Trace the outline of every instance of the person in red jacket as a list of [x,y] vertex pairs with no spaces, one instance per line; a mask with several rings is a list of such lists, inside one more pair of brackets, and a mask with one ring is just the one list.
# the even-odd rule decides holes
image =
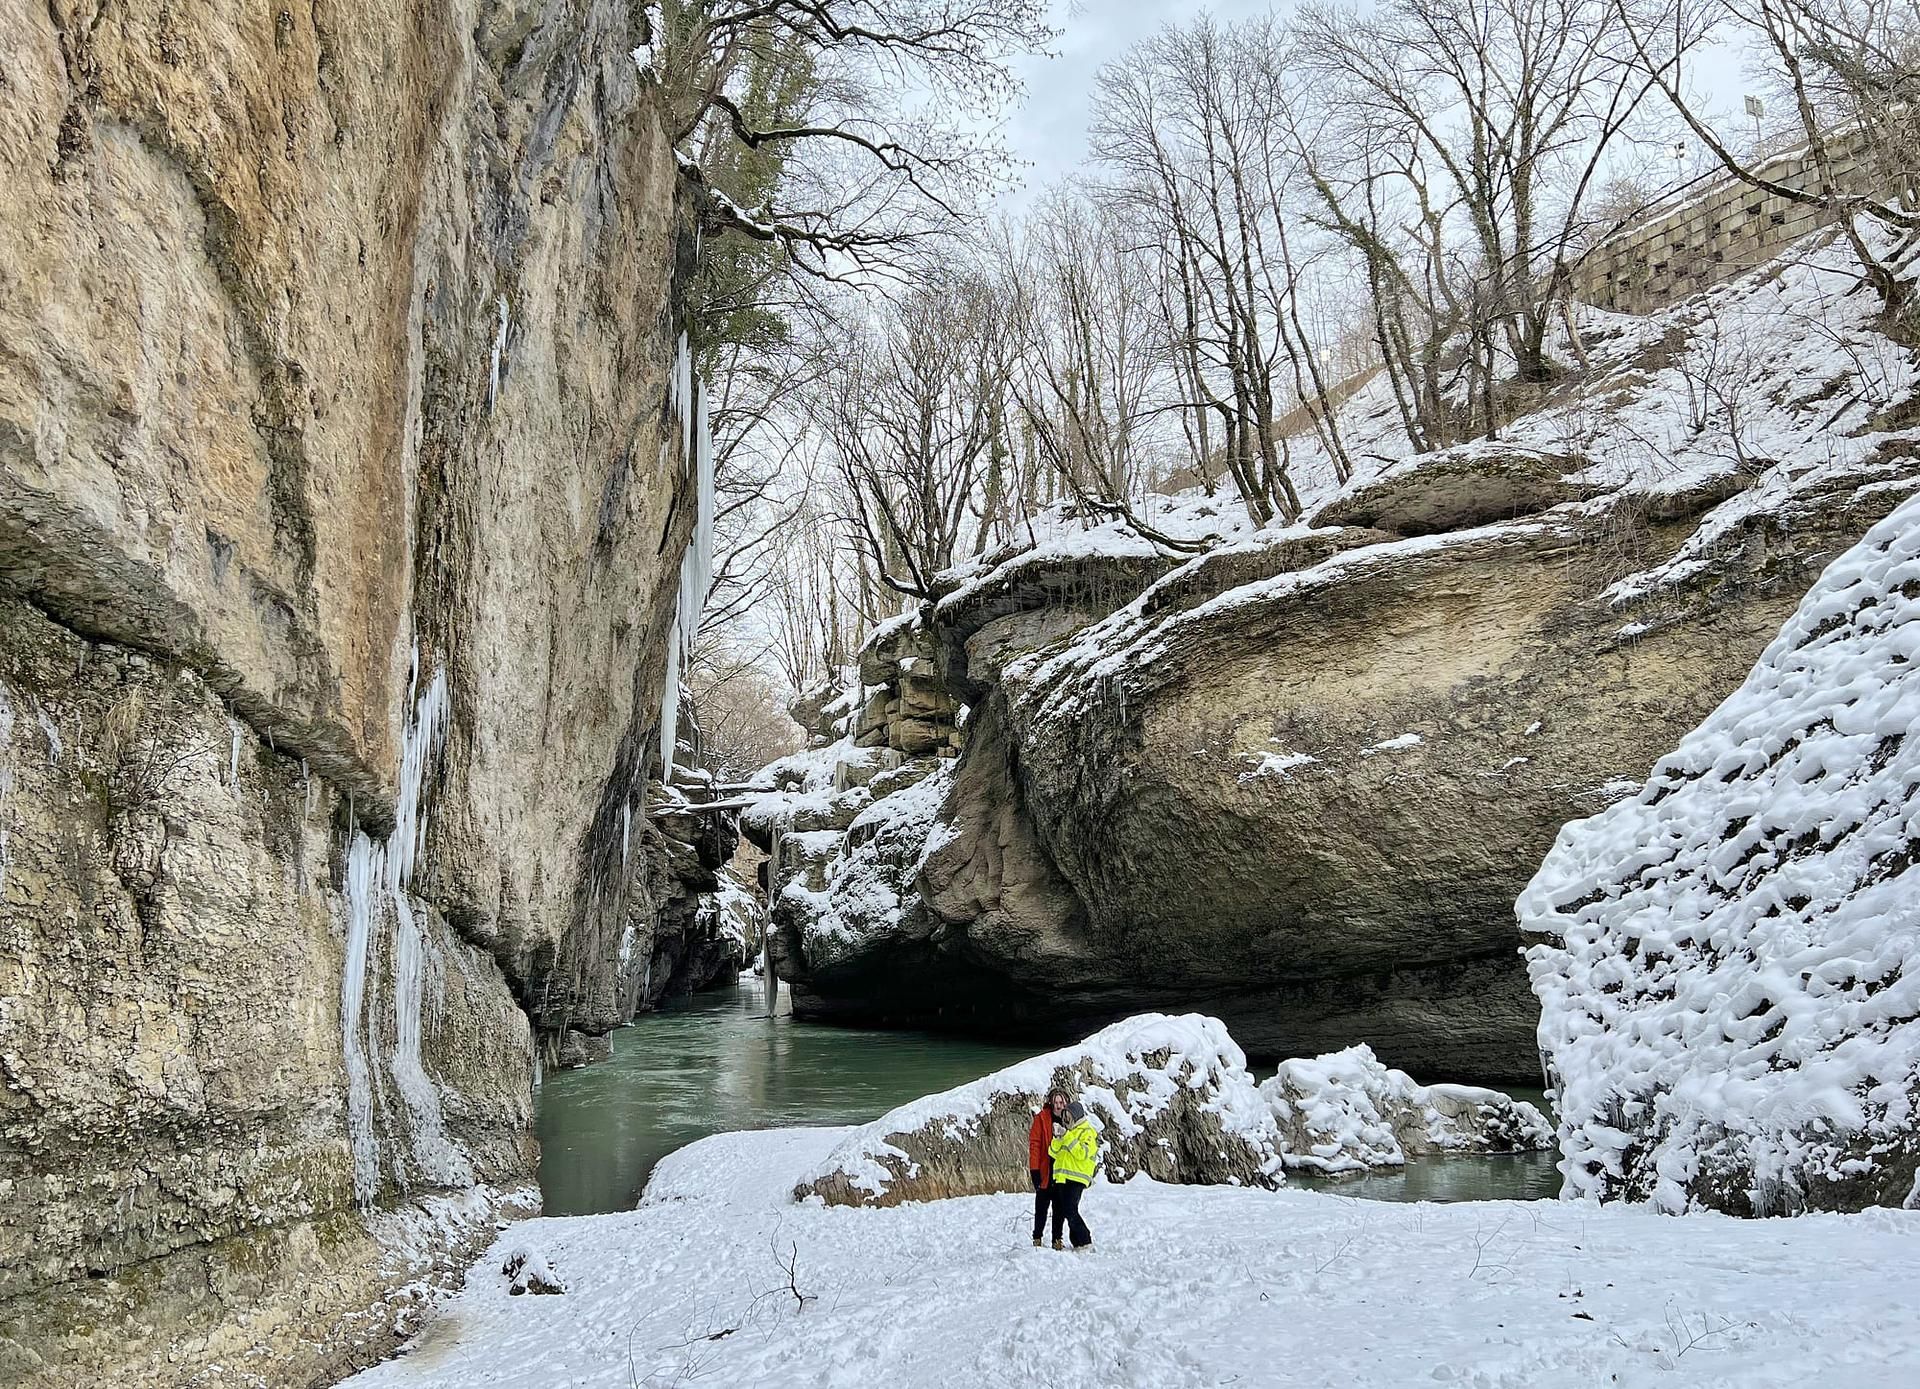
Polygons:
[[1050,1148],[1057,1127],[1064,1127],[1064,1115],[1069,1099],[1063,1090],[1053,1090],[1046,1104],[1036,1114],[1030,1127],[1029,1142],[1029,1173],[1035,1195],[1033,1235],[1033,1246],[1042,1247],[1043,1231],[1048,1216],[1053,1194]]

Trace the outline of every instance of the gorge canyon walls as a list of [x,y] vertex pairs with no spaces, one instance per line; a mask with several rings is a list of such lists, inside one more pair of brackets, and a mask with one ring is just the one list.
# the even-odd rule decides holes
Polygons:
[[695,244],[654,82],[632,56],[650,38],[641,7],[607,0],[268,6],[237,0],[17,3],[0,4],[0,166],[11,194],[0,214],[0,1249],[0,1378],[50,1384],[307,1384],[344,1371],[389,1344],[406,1319],[380,1298],[485,1237],[531,1182],[529,1109],[537,1046],[619,1025],[642,1003],[722,965],[675,879],[711,873],[730,848],[649,820],[676,590],[700,507],[681,299]]

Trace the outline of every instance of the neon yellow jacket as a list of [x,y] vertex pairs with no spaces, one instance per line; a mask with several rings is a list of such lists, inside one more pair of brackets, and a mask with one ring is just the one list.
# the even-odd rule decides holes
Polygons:
[[1055,1182],[1069,1182],[1085,1186],[1092,1184],[1098,1157],[1098,1136],[1090,1118],[1084,1118],[1051,1141],[1049,1149]]

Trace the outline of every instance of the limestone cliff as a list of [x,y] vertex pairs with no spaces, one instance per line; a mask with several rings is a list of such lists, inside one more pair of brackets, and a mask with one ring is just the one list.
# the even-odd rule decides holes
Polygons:
[[[679,568],[694,525],[690,387],[673,383],[692,240],[655,89],[630,56],[648,37],[641,7],[609,0],[261,5],[232,0],[6,3],[0,13],[0,421],[0,1261],[0,1376],[48,1384],[311,1383],[349,1366],[393,1336],[394,1313],[360,1311],[477,1232],[532,1171],[527,1125],[535,1037],[614,1026],[648,995],[656,950],[682,984],[696,914],[662,906],[688,845],[648,826],[646,801]],[[730,845],[691,849],[695,877],[718,866]]]

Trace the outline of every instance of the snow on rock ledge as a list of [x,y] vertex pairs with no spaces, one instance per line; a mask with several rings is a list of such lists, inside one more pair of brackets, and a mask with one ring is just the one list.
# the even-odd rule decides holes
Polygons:
[[847,1135],[795,1191],[797,1200],[818,1195],[828,1204],[889,1206],[908,1201],[1026,1189],[1027,1128],[1047,1092],[1060,1087],[1085,1102],[1102,1130],[1102,1162],[1107,1180],[1124,1181],[1141,1172],[1163,1182],[1276,1187],[1289,1167],[1334,1175],[1405,1163],[1407,1157],[1456,1152],[1505,1152],[1551,1148],[1553,1133],[1541,1112],[1495,1091],[1452,1085],[1420,1086],[1403,1072],[1386,1068],[1364,1044],[1314,1059],[1285,1062],[1265,1085],[1255,1085],[1242,1053],[1219,1020],[1208,1016],[1145,1014],[1108,1027],[1082,1043],[1023,1062],[963,1086],[910,1103]]
[[1310,1060],[1283,1061],[1275,1077],[1260,1086],[1278,1126],[1286,1167],[1336,1175],[1404,1164],[1408,1157],[1467,1152],[1495,1153],[1544,1150],[1554,1147],[1553,1128],[1537,1108],[1490,1089],[1453,1085],[1421,1086],[1404,1072],[1384,1066],[1365,1043]]
[[1270,1111],[1248,1072],[1244,1056],[1217,1018],[1144,1014],[1116,1024],[1073,1046],[1030,1059],[965,1085],[906,1104],[849,1134],[795,1191],[796,1200],[817,1196],[830,1205],[893,1206],[902,1202],[1027,1189],[1027,1138],[1032,1117],[1051,1088],[1063,1088],[1086,1104],[1102,1131],[1102,1163],[1107,1180],[1123,1181],[1141,1172],[1164,1182],[1276,1186],[1284,1178]]
[[1639,796],[1566,828],[1517,906],[1522,927],[1549,938],[1528,951],[1532,983],[1543,1004],[1540,1043],[1557,1073],[1566,1195],[1649,1200],[1671,1212],[1703,1207],[1750,1215],[1919,1203],[1920,1116],[1920,772],[1920,498],[1910,498],[1825,572],[1740,688],[1656,767]]

